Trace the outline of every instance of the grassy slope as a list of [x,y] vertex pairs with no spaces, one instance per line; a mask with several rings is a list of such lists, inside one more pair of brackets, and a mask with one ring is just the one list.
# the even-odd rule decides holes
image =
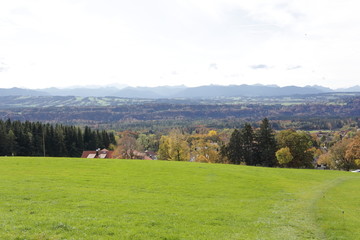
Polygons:
[[0,158],[0,239],[332,239],[355,239],[360,234],[359,225],[360,221],[356,214],[360,206],[360,175],[353,173],[327,171],[259,168],[242,166],[153,161],[99,160],[48,158]]

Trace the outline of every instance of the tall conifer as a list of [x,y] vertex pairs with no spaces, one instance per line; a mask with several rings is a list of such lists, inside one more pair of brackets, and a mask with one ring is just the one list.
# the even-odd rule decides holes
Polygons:
[[277,162],[276,157],[277,145],[274,132],[267,118],[263,118],[262,123],[260,124],[260,128],[256,133],[256,140],[257,144],[256,149],[256,158],[257,164],[259,164],[263,166],[271,166],[269,167],[276,165]]

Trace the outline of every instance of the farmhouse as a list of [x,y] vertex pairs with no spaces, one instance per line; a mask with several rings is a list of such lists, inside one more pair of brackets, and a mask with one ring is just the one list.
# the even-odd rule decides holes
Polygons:
[[113,156],[113,151],[110,151],[106,149],[101,149],[103,150],[98,149],[95,151],[83,151],[81,158],[112,158]]

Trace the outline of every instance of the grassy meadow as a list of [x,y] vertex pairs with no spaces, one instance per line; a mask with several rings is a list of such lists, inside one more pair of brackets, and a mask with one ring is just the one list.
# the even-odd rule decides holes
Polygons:
[[2,157],[0,161],[0,239],[28,240],[33,239],[153,239],[327,239],[360,239],[360,219],[358,215],[360,207],[360,174],[347,172],[310,170],[265,168],[229,165],[178,162],[96,159],[38,158]]

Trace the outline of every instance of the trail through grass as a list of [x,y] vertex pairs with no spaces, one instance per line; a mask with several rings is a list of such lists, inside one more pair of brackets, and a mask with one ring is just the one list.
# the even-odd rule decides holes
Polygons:
[[[355,239],[360,233],[354,226],[359,225],[360,220],[351,217],[350,212],[355,215],[359,208],[360,196],[358,189],[360,185],[360,175],[345,172],[266,168],[226,165],[155,161],[67,159],[63,158],[0,158],[0,239],[326,239],[344,236],[348,239]],[[339,209],[345,209],[345,214],[339,214]]]

